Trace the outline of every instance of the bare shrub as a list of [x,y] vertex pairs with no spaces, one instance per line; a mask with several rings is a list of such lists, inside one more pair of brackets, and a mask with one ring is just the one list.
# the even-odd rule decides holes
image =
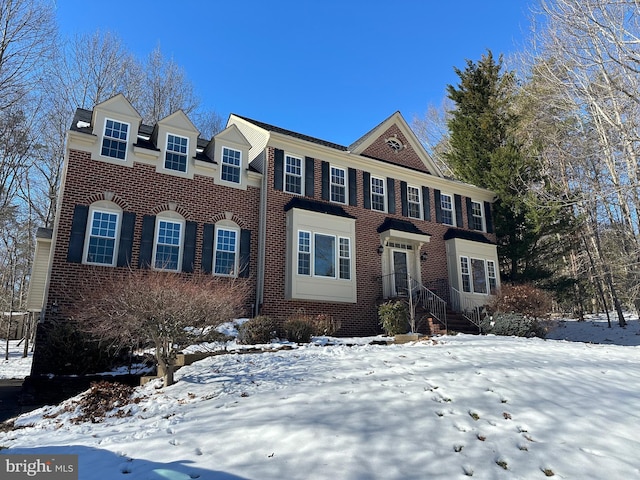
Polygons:
[[514,313],[535,319],[541,319],[548,318],[552,311],[552,297],[549,293],[530,284],[526,284],[514,285],[503,285],[490,306],[490,310],[494,312],[509,313]]
[[318,336],[324,335],[325,336],[334,336],[341,327],[341,322],[335,319],[331,316],[326,314],[319,314],[312,317],[309,320],[313,328],[313,335]]
[[241,324],[238,329],[238,341],[243,344],[262,344],[269,343],[277,337],[278,325],[276,321],[267,316],[257,316]]
[[114,273],[106,279],[89,281],[81,291],[72,316],[87,331],[101,339],[107,339],[127,345],[136,345],[150,342],[154,345],[159,369],[163,374],[165,387],[172,384],[176,357],[182,348],[201,340],[211,328],[236,318],[244,312],[249,290],[248,283],[239,280],[198,275],[183,275],[153,270],[128,270],[118,274]]
[[314,328],[310,320],[304,316],[293,317],[285,321],[283,327],[283,332],[288,341],[299,343],[309,343],[314,333]]

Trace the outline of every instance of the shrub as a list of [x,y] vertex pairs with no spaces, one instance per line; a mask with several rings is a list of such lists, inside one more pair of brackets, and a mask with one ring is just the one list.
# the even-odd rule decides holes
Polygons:
[[495,312],[510,313],[515,313],[536,319],[539,318],[546,318],[550,315],[552,308],[552,298],[549,293],[530,284],[524,284],[520,285],[503,285],[500,291],[490,306],[491,311]]
[[409,331],[408,312],[407,307],[404,302],[398,301],[389,301],[382,304],[378,307],[378,315],[380,324],[387,335],[393,335],[406,333]]
[[308,320],[310,319],[304,317],[294,317],[287,320],[283,326],[284,335],[289,341],[299,343],[309,343],[314,332],[314,325]]
[[329,315],[325,314],[319,314],[309,320],[313,327],[313,335],[318,336],[324,335],[327,336],[332,336],[341,328],[341,323]]
[[537,319],[526,317],[523,315],[515,313],[496,313],[494,316],[486,316],[481,323],[481,328],[484,333],[506,336],[533,337],[537,337],[544,338],[547,330],[545,323]]
[[238,328],[238,334],[237,341],[243,344],[262,344],[269,343],[277,337],[278,326],[276,322],[267,316],[257,316],[241,324]]

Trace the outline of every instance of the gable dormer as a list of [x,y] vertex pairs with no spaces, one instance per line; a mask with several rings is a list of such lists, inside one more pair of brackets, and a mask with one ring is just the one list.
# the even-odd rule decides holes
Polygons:
[[189,178],[193,178],[194,170],[194,160],[196,156],[197,142],[199,131],[182,110],[179,110],[160,120],[154,127],[150,139],[160,153],[156,168],[157,172]]
[[95,106],[92,113],[91,126],[93,135],[97,138],[97,144],[93,153],[93,158],[120,165],[133,166],[133,146],[136,142],[139,128],[142,118],[129,102],[121,93]]
[[215,183],[245,190],[247,187],[247,173],[249,157],[249,151],[251,148],[251,144],[242,133],[236,125],[232,124],[212,138],[204,152],[210,158],[212,158],[217,166],[217,170],[214,179]]
[[396,112],[351,145],[349,149],[351,153],[374,158],[420,171],[439,177],[443,175],[421,144],[407,123],[399,112]]

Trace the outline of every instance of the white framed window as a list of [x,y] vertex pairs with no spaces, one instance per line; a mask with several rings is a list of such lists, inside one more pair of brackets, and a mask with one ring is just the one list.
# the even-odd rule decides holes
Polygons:
[[460,256],[460,269],[462,281],[462,292],[481,294],[494,294],[497,288],[497,278],[495,265],[495,261],[475,258],[471,258],[464,256]]
[[181,172],[187,172],[187,166],[188,140],[189,138],[171,134],[167,134],[167,141],[166,146],[164,168],[169,170],[173,170]]
[[349,280],[351,277],[351,261],[350,240],[349,238],[339,237],[339,278],[342,279]]
[[455,218],[453,206],[453,199],[451,195],[442,193],[440,196],[442,223],[448,225],[455,226],[454,219]]
[[471,225],[469,225],[470,229],[481,231],[484,231],[483,208],[481,202],[471,201],[471,215],[470,219],[471,221]]
[[331,166],[330,171],[330,201],[338,203],[346,204],[347,193],[346,190],[346,170],[342,168]]
[[285,155],[284,188],[286,192],[301,195],[303,192],[302,182],[303,172],[303,162],[301,158],[289,155]]
[[407,186],[407,207],[408,216],[412,218],[418,219],[422,219],[421,196],[421,189],[417,187],[411,186]]
[[375,177],[371,176],[371,206],[372,210],[375,210],[385,212],[385,179]]
[[122,122],[107,118],[105,121],[105,125],[101,151],[101,156],[109,157],[125,161],[126,157],[127,144],[130,127],[128,123]]
[[172,271],[179,271],[181,266],[184,223],[181,221],[171,220],[159,217],[156,222],[156,226],[153,259],[153,265],[156,269]]
[[297,271],[299,275],[311,275],[311,233],[306,231],[298,231],[298,247],[297,251],[298,265]]
[[84,257],[85,263],[99,265],[115,266],[117,256],[117,244],[120,227],[120,213],[101,209],[92,209],[89,216],[89,220],[87,228],[87,239],[85,242],[85,248]]
[[337,279],[350,280],[352,268],[351,261],[351,240],[346,237],[338,237],[329,234],[299,230],[298,234],[297,255],[297,274],[302,275]]
[[241,183],[241,177],[242,151],[237,150],[226,147],[222,147],[222,151],[221,180],[229,182],[239,184]]
[[238,270],[237,266],[238,260],[238,246],[239,234],[238,230],[224,227],[216,227],[215,232],[215,245],[213,271],[215,275],[230,276],[237,276]]

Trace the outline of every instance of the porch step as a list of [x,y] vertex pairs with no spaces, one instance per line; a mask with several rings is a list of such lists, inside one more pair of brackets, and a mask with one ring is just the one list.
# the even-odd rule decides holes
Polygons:
[[455,332],[469,334],[479,334],[479,328],[467,319],[460,313],[456,312],[448,311],[447,314],[447,321],[449,332]]

